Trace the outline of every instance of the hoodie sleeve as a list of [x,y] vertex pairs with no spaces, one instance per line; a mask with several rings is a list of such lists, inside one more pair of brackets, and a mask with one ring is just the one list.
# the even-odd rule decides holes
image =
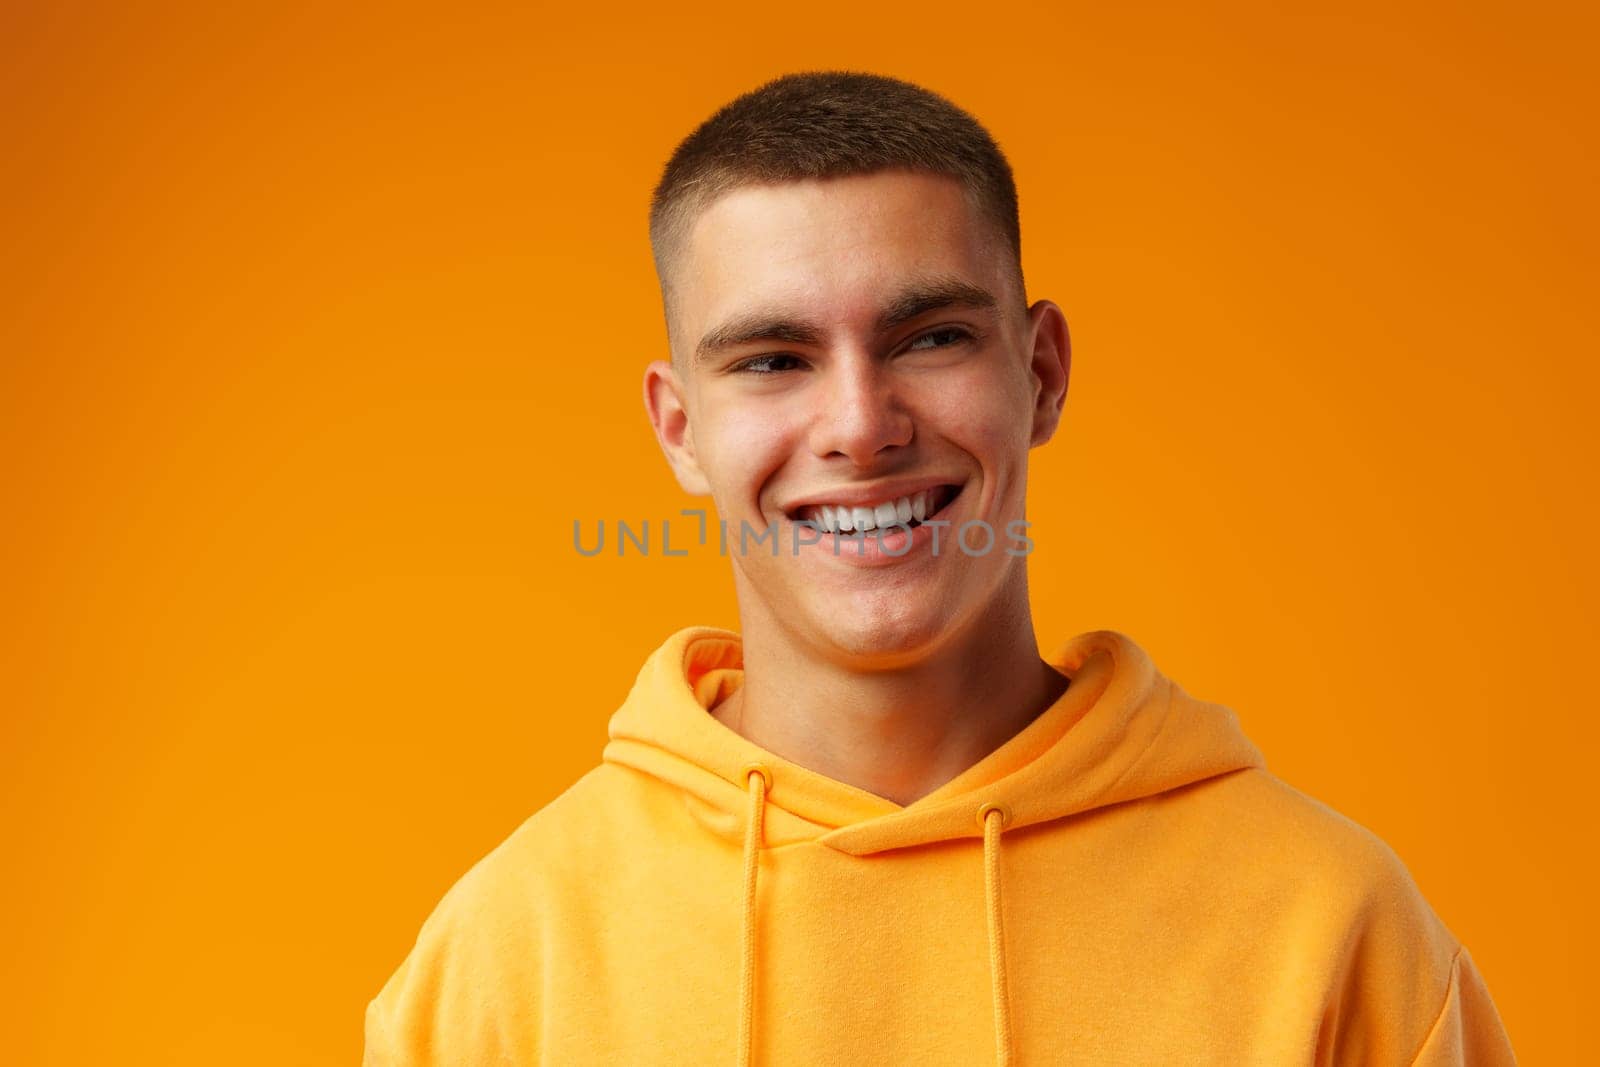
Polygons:
[[527,911],[506,906],[515,889],[493,876],[488,864],[480,864],[453,886],[424,923],[409,954],[365,1010],[363,1067],[446,1067],[513,1062],[537,1062],[538,954],[531,927],[519,917]]
[[1517,1063],[1508,1037],[1492,999],[1466,948],[1461,945],[1453,958],[1446,998],[1438,1016],[1413,1062],[1414,1067],[1446,1067],[1450,1065],[1467,1065],[1493,1067]]
[[1370,837],[1363,862],[1356,869],[1365,869],[1357,910],[1352,916],[1336,982],[1329,992],[1316,1061],[1319,1065],[1368,1064],[1395,1067],[1500,1067],[1516,1063],[1505,1028],[1469,952],[1432,909],[1401,860],[1385,843]]

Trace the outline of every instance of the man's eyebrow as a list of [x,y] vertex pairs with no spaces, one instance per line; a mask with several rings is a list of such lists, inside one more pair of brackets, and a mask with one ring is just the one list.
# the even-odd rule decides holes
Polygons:
[[979,310],[993,308],[998,305],[995,296],[983,288],[952,278],[932,280],[909,287],[889,303],[876,321],[877,332],[886,332],[930,311],[951,307]]
[[[696,345],[694,360],[703,360],[718,351],[761,341],[820,347],[824,331],[817,326],[774,311],[757,310],[738,315],[708,331]],[[875,329],[881,334],[931,311],[950,307],[985,309],[997,306],[995,295],[980,287],[952,277],[914,283],[895,296],[875,319]]]
[[813,325],[784,317],[780,314],[763,311],[755,311],[736,316],[707,332],[696,345],[695,360],[702,360],[718,351],[760,341],[812,346],[821,345],[822,331]]

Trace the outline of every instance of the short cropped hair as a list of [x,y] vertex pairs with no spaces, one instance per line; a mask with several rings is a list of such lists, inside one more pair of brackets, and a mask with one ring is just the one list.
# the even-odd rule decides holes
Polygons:
[[1021,289],[1021,240],[1017,193],[1011,167],[993,138],[974,117],[935,92],[896,78],[863,72],[821,71],[783,75],[734,99],[706,120],[675,149],[654,191],[650,215],[650,241],[664,297],[668,291],[667,266],[680,248],[696,215],[719,196],[739,186],[865,174],[899,168],[954,177],[963,185],[977,210],[994,224],[1011,253]]

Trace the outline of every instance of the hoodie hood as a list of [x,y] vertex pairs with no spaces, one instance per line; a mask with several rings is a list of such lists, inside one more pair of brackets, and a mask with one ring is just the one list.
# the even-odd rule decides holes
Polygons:
[[1196,700],[1160,672],[1133,639],[1112,630],[1091,631],[1070,639],[1048,662],[1072,680],[1059,699],[1006,743],[937,790],[905,806],[790,763],[748,741],[707,712],[743,682],[742,646],[737,633],[695,626],[675,633],[647,660],[623,706],[612,716],[604,759],[649,774],[682,790],[687,804],[708,830],[737,839],[743,831],[747,807],[747,770],[756,764],[766,770],[764,846],[809,840],[857,857],[951,839],[984,837],[982,810],[998,806],[1007,832],[1166,791],[1243,768],[1265,766],[1260,752],[1242,733],[1234,713],[1222,705]]
[[689,628],[675,634],[648,659],[626,701],[611,720],[604,760],[637,770],[677,787],[693,816],[715,833],[742,839],[744,860],[737,1067],[747,1067],[758,1054],[755,967],[762,851],[805,840],[860,858],[957,838],[982,838],[982,905],[987,935],[996,1064],[1005,1067],[1013,1061],[1014,1025],[1006,945],[1002,834],[1117,803],[1135,800],[1264,762],[1258,750],[1242,735],[1231,709],[1193,699],[1159,672],[1132,639],[1114,631],[1094,631],[1070,640],[1049,662],[1071,680],[1060,699],[1000,747],[937,790],[905,806],[790,763],[750,742],[712,716],[708,710],[743,683],[742,648],[738,634],[713,628]]

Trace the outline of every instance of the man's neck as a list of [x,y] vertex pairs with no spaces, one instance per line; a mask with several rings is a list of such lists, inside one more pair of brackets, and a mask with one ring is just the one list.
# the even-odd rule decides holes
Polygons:
[[745,673],[742,687],[713,710],[713,716],[753,743],[789,761],[904,806],[936,790],[1009,740],[1060,697],[1069,680],[1040,659],[1023,586],[1019,598],[999,602],[989,617],[971,625],[937,654],[901,668],[865,671],[802,646],[762,611],[741,611]]

